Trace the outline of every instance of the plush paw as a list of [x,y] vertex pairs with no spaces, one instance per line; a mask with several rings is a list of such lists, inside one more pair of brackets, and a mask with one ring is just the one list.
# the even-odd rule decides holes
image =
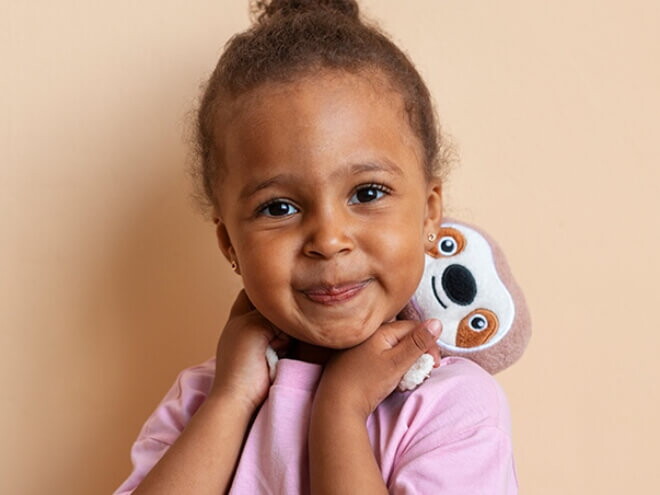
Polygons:
[[412,390],[422,383],[429,376],[434,364],[434,358],[429,354],[424,354],[419,357],[410,369],[404,375],[398,386],[398,390],[403,391]]
[[266,350],[265,356],[268,364],[269,370],[269,374],[271,382],[275,379],[279,358],[275,350],[269,345]]

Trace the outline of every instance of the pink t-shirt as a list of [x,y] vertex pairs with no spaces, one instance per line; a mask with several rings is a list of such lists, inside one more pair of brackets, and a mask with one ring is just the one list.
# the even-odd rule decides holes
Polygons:
[[[512,451],[510,417],[506,398],[494,378],[473,362],[459,357],[446,357],[425,382],[414,391],[393,393],[379,405],[367,421],[368,434],[385,483],[392,494],[495,495],[517,494],[518,488]],[[236,495],[279,494],[306,494],[310,491],[307,438],[312,399],[323,368],[319,365],[283,358],[279,363],[276,379],[249,432],[237,469],[230,493]],[[207,396],[214,378],[215,358],[182,371],[173,386],[143,427],[131,451],[134,470],[114,495],[130,494],[173,443]]]

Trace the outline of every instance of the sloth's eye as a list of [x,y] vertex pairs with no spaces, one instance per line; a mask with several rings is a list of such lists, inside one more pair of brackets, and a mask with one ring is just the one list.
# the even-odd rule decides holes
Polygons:
[[470,318],[469,323],[469,327],[473,330],[479,332],[484,330],[488,327],[488,322],[486,318],[480,314],[476,314]]
[[444,236],[439,240],[438,244],[438,248],[441,253],[446,256],[450,256],[456,253],[458,249],[458,245],[456,241],[453,237],[449,236]]

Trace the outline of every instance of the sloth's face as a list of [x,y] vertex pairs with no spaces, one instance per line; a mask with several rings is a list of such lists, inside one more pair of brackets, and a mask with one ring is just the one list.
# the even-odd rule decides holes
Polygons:
[[402,100],[377,73],[366,77],[335,72],[307,77],[294,82],[264,85],[238,99],[219,121],[215,140],[224,165],[224,177],[217,191],[221,210],[217,237],[226,256],[237,260],[248,297],[265,317],[284,332],[305,343],[335,349],[351,347],[364,341],[384,322],[393,319],[413,295],[422,275],[428,232],[435,232],[441,217],[440,184],[425,180],[419,142],[409,127]]

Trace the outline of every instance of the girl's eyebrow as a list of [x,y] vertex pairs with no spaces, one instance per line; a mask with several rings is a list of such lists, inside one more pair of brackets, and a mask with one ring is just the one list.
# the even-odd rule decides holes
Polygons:
[[[367,172],[384,172],[393,175],[404,176],[403,172],[401,168],[389,160],[384,159],[377,162],[356,163],[349,165],[348,170],[341,168],[333,172],[330,176],[330,180],[336,180],[339,176],[350,175],[356,175]],[[274,176],[263,181],[251,181],[242,188],[239,199],[246,199],[253,195],[259,191],[275,185],[295,181],[295,174],[287,173],[283,173]]]
[[261,190],[269,187],[275,185],[285,182],[291,182],[294,178],[294,174],[285,173],[276,175],[266,180],[262,181],[252,181],[247,184],[243,187],[239,196],[239,199],[244,199],[248,198],[256,193]]
[[[382,159],[376,162],[357,163],[350,166],[349,173],[353,175],[365,172],[385,172],[390,174],[404,176],[402,169],[393,162],[387,159]],[[342,175],[343,170],[339,170],[331,175]]]

